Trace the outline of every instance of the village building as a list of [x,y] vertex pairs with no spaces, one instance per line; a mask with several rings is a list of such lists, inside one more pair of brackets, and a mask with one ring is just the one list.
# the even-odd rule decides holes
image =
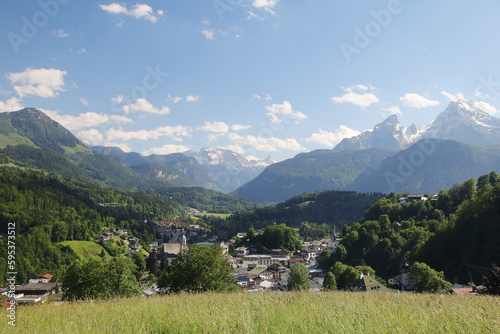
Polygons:
[[369,274],[365,275],[361,273],[359,279],[354,282],[347,287],[347,290],[355,292],[357,291],[364,292],[390,292],[392,291],[377,281],[373,278],[369,276]]

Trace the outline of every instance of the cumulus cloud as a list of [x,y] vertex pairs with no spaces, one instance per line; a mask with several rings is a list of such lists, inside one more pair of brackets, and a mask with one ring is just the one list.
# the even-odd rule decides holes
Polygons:
[[477,101],[479,102],[474,102],[474,106],[475,106],[480,109],[491,115],[494,115],[500,111],[496,109],[496,107],[486,102],[482,101]]
[[279,3],[279,0],[254,0],[252,4],[253,7],[259,9],[265,10],[271,13],[271,14],[275,14],[274,10],[273,10],[275,6]]
[[403,103],[405,106],[419,109],[439,105],[440,103],[439,101],[427,99],[427,98],[418,94],[414,93],[408,93],[401,97],[400,98],[400,99]]
[[102,144],[104,140],[104,136],[99,130],[95,129],[89,129],[87,130],[82,130],[77,132],[76,135],[79,139],[86,143],[93,145],[97,145]]
[[59,123],[66,128],[70,130],[78,130],[80,129],[98,126],[109,123],[110,124],[122,124],[134,122],[131,119],[123,116],[117,115],[100,114],[93,112],[89,112],[81,114],[77,116],[67,115],[62,115],[57,111],[45,109],[41,109],[45,114],[55,121]]
[[233,145],[229,145],[226,147],[222,147],[222,149],[226,149],[232,151],[241,155],[245,153],[245,151],[243,147],[237,144],[231,144]]
[[374,86],[358,85],[354,85],[346,87],[342,87],[345,93],[341,96],[335,96],[330,99],[335,103],[350,103],[362,108],[363,109],[373,104],[380,102],[377,96],[371,92],[368,92],[374,90]]
[[169,93],[167,99],[168,102],[172,102],[176,104],[177,103],[181,101],[182,99],[183,101],[183,97],[172,97]]
[[385,116],[394,115],[402,115],[401,109],[397,106],[393,106],[386,108],[382,108],[383,112],[384,111],[386,112],[382,114]]
[[169,114],[170,112],[170,108],[166,106],[163,106],[162,109],[155,108],[151,103],[144,98],[140,98],[135,101],[135,103],[130,104],[122,106],[125,113],[144,112],[155,114]]
[[186,101],[189,102],[197,102],[199,100],[199,96],[197,95],[189,95],[186,97]]
[[189,146],[181,145],[170,144],[166,144],[160,147],[153,147],[148,150],[143,151],[142,154],[146,156],[154,154],[163,155],[165,155],[175,153],[180,153],[188,151],[191,149]]
[[451,101],[456,102],[456,101],[461,100],[466,101],[466,99],[463,93],[459,92],[456,94],[452,94],[448,92],[444,91],[442,91],[441,94],[445,96]]
[[251,125],[243,125],[239,124],[235,124],[231,126],[231,128],[232,130],[237,132],[238,131],[245,130],[251,128]]
[[218,121],[210,122],[206,121],[204,125],[197,128],[197,130],[209,132],[221,133],[225,133],[229,131],[229,126],[224,122],[216,122]]
[[215,39],[215,35],[216,31],[214,29],[211,29],[207,30],[202,30],[201,32],[205,37],[207,39],[211,40]]
[[150,130],[125,131],[121,129],[116,129],[112,128],[107,131],[106,136],[106,141],[121,140],[126,141],[134,139],[147,141],[148,140],[153,139],[157,140],[161,137],[175,137],[188,136],[190,133],[190,128],[178,125],[176,126],[165,126]]
[[266,114],[274,124],[279,125],[282,123],[282,119],[277,115],[285,115],[290,116],[295,119],[297,123],[302,120],[308,117],[300,111],[294,111],[290,102],[285,100],[282,104],[274,104],[265,108],[269,111]]
[[288,150],[297,151],[301,151],[305,150],[296,139],[291,138],[287,139],[281,139],[274,137],[267,138],[255,136],[253,135],[241,136],[235,133],[230,133],[228,138],[237,144],[246,145],[251,147],[257,151],[265,151],[272,152],[284,149]]
[[163,16],[163,10],[158,10],[155,12],[152,7],[146,4],[141,4],[137,3],[129,9],[125,5],[117,3],[112,3],[108,5],[99,5],[100,9],[107,12],[111,14],[122,14],[135,17],[137,19],[145,19],[154,23],[158,21],[159,18]]
[[56,97],[60,92],[65,90],[64,76],[67,72],[52,68],[48,69],[44,68],[37,69],[27,68],[22,72],[12,73],[8,73],[7,77],[16,92],[20,98],[27,96],[37,96],[45,98]]
[[339,143],[345,138],[350,138],[359,135],[360,133],[359,131],[352,129],[342,124],[335,132],[330,132],[320,129],[318,133],[313,133],[310,137],[306,139],[307,142],[311,142],[330,147],[333,147]]
[[117,104],[121,104],[123,102],[124,96],[122,95],[118,95],[115,97],[111,98],[111,101],[117,103]]
[[13,98],[8,99],[4,102],[5,101],[0,101],[0,112],[6,112],[17,111],[23,109],[24,107],[21,103],[20,99],[16,97],[11,97]]

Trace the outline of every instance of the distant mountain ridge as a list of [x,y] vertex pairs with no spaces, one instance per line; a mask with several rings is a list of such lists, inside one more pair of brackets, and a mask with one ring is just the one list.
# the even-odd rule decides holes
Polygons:
[[254,202],[262,204],[280,202],[299,194],[325,190],[337,190],[344,189],[354,181],[365,169],[378,167],[381,161],[393,153],[389,150],[379,149],[365,149],[367,150],[344,151],[318,150],[307,153],[301,153],[293,158],[270,165],[257,177],[236,190],[235,194],[249,199]]
[[418,141],[425,138],[446,139],[459,141],[469,145],[480,146],[500,144],[500,119],[492,116],[475,106],[461,100],[455,102],[451,102],[443,112],[438,115],[436,119],[427,126],[423,128],[419,128],[412,124],[409,128],[401,125],[396,115],[391,115],[381,123],[375,126],[373,130],[367,131],[355,137],[343,139],[334,149],[335,151],[348,150],[357,150],[369,148],[382,148],[397,151],[407,148]]

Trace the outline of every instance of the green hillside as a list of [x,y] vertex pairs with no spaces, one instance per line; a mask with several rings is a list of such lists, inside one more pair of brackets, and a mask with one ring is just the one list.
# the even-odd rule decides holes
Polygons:
[[90,241],[65,241],[58,244],[65,246],[69,246],[75,253],[80,259],[84,259],[90,256],[96,257],[100,255],[103,249],[105,253],[105,257],[110,257],[108,253],[102,246]]

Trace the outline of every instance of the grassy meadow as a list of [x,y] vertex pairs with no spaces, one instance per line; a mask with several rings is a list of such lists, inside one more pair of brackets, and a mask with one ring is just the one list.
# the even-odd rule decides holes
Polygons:
[[289,292],[285,293],[184,294],[167,296],[141,297],[94,302],[83,302],[20,307],[16,311],[16,327],[8,326],[6,316],[1,317],[0,332],[25,333],[230,333],[466,333],[500,333],[500,298],[488,296],[475,297],[471,296],[400,294],[379,294],[336,292]]
[[[64,246],[69,246],[74,251],[76,255],[78,255],[80,259],[84,259],[90,256],[96,257],[99,256],[104,248],[100,245],[93,242],[87,241],[65,241],[58,243]],[[110,258],[108,251],[104,250],[106,258]]]

